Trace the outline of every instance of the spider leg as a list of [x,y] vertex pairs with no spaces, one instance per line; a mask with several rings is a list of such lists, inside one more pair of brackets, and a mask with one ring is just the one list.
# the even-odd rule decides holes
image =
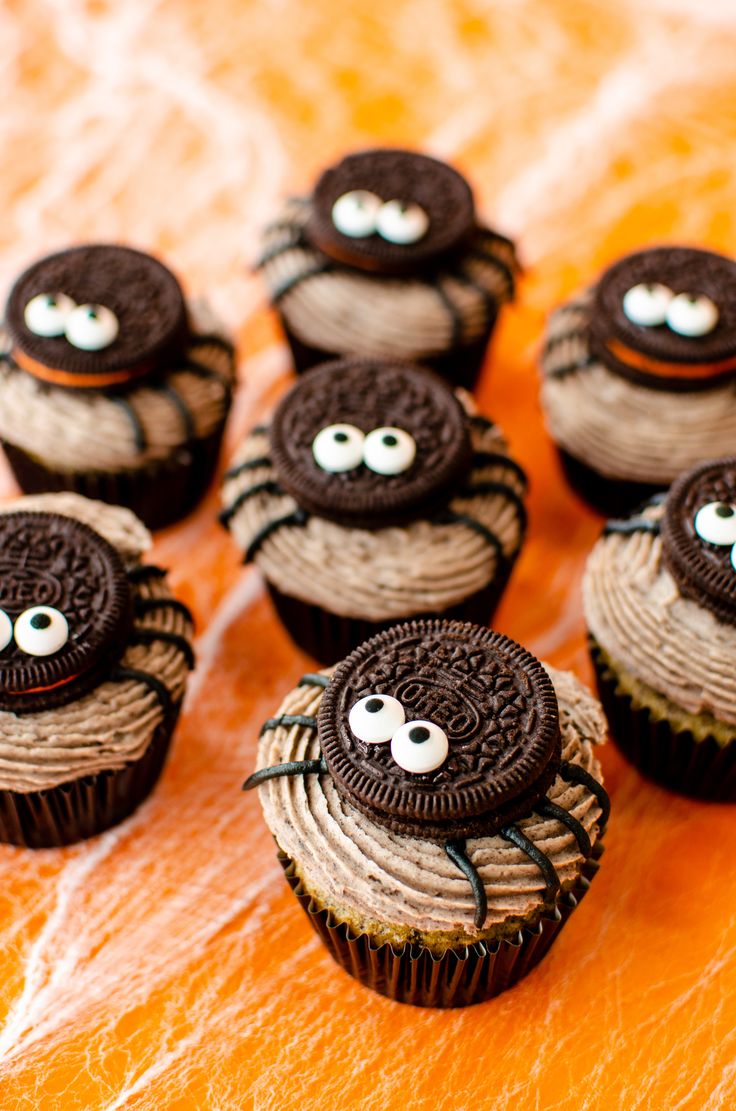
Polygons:
[[447,508],[434,517],[436,524],[462,524],[479,534],[494,549],[499,566],[505,564],[506,558],[502,545],[499,539],[488,527],[471,515],[457,512]]
[[219,522],[226,527],[232,519],[247,501],[251,498],[264,493],[276,496],[285,496],[285,492],[275,480],[266,480],[243,490],[236,498],[233,503],[219,514]]
[[167,574],[166,569],[150,564],[142,564],[131,567],[126,570],[127,577],[130,582],[135,583],[149,579],[159,579],[164,578]]
[[130,644],[150,644],[158,641],[168,643],[177,648],[184,656],[190,670],[194,670],[195,664],[194,652],[191,645],[185,637],[179,634],[162,630],[146,628],[134,628],[130,638]]
[[193,413],[180,394],[175,388],[168,383],[160,383],[157,387],[157,392],[168,399],[180,418],[187,442],[191,441],[196,439],[196,427]]
[[657,535],[660,531],[660,522],[641,516],[637,516],[626,520],[609,520],[606,524],[603,530],[603,535],[606,536],[614,534],[630,534],[638,532],[648,532]]
[[317,729],[317,721],[313,716],[297,714],[293,715],[288,714],[284,714],[277,717],[269,719],[262,725],[259,736],[263,736],[264,732],[283,726],[289,726],[298,725],[306,728]]
[[169,691],[165,684],[156,677],[142,670],[117,665],[110,674],[109,679],[115,682],[122,682],[128,680],[134,680],[145,685],[156,694],[163,710],[165,719],[169,717],[172,710],[172,699]]
[[520,519],[520,526],[523,533],[527,528],[527,515],[526,508],[522,499],[512,487],[501,481],[484,480],[476,482],[471,482],[459,488],[455,493],[454,497],[471,498],[477,495],[500,494],[507,498],[514,506]]
[[545,798],[540,801],[534,808],[539,815],[545,818],[555,819],[568,828],[574,835],[581,853],[586,860],[590,855],[592,850],[590,839],[583,825],[572,815],[568,813],[565,809]]
[[137,412],[132,404],[126,397],[121,394],[109,393],[109,399],[115,403],[124,414],[130,424],[133,435],[136,451],[140,454],[144,452],[147,446],[147,439],[142,422]]
[[309,760],[293,761],[264,768],[252,773],[243,784],[242,790],[248,791],[271,779],[304,774],[320,774],[327,771],[327,765],[323,758]]
[[188,621],[194,625],[194,620],[190,610],[184,603],[176,599],[166,597],[160,598],[146,598],[136,597],[134,601],[134,607],[137,614],[142,615],[153,611],[167,608],[179,612]]
[[585,769],[578,764],[564,761],[560,765],[559,774],[564,781],[584,785],[595,797],[601,810],[601,816],[599,820],[601,831],[607,823],[610,813],[610,799],[604,787]]
[[473,456],[473,470],[495,465],[503,467],[504,469],[512,471],[524,488],[526,489],[528,485],[528,478],[523,468],[517,462],[501,452],[497,452],[482,450],[477,450]]
[[234,465],[226,470],[223,475],[223,482],[237,477],[241,474],[251,470],[272,465],[272,461],[269,456],[264,455],[258,457],[246,460]]
[[304,281],[334,269],[334,264],[326,260],[314,264],[303,270],[293,275],[282,283],[279,287],[271,291],[271,297],[274,302],[277,302],[294,289]]
[[308,686],[326,688],[330,681],[329,677],[316,673],[307,673],[298,681],[298,686]]
[[282,526],[305,526],[310,516],[303,509],[299,508],[293,512],[287,514],[268,523],[257,533],[251,541],[246,551],[243,559],[244,563],[252,562],[257,552],[265,540],[274,532]]
[[474,865],[467,855],[465,838],[448,840],[444,846],[447,856],[458,868],[469,881],[475,901],[475,909],[474,924],[477,930],[482,928],[487,914],[487,898],[484,885],[480,876]]
[[548,898],[552,898],[560,888],[560,880],[556,870],[548,856],[543,852],[515,825],[510,824],[501,828],[499,832],[502,838],[512,843],[526,854],[539,868],[544,878],[546,887],[546,894]]

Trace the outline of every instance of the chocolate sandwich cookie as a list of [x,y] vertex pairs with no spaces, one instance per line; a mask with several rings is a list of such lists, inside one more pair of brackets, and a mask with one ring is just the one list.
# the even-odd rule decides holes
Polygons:
[[501,305],[513,297],[517,264],[512,242],[478,223],[471,186],[452,166],[420,153],[396,149],[377,149],[352,153],[323,172],[310,197],[288,201],[281,216],[267,229],[260,265],[284,325],[299,372],[333,357],[358,353],[377,357],[410,359],[432,366],[456,385],[473,386]]
[[6,349],[0,356],[0,434],[18,481],[26,492],[68,489],[134,508],[151,527],[162,527],[191,511],[211,480],[230,399],[233,374],[233,351],[230,342],[213,328],[202,309],[188,307],[177,278],[156,258],[124,246],[95,244],[72,248],[40,259],[23,272],[13,286],[5,309]]
[[560,447],[571,483],[594,504],[610,513],[624,513],[708,455],[731,449],[736,428],[733,382],[736,375],[736,261],[713,252],[683,247],[659,247],[628,255],[608,269],[591,292],[565,306],[553,316],[543,358],[543,397],[549,428]]
[[585,578],[585,607],[599,687],[616,741],[635,766],[658,782],[686,794],[715,799],[736,799],[736,705],[732,677],[736,659],[736,457],[705,463],[680,477],[665,498],[657,499],[630,518],[611,521],[590,556]]
[[130,511],[93,502],[70,493],[19,499],[0,509],[0,747],[4,755],[0,769],[0,840],[35,847],[65,844],[93,835],[123,819],[151,790],[163,765],[185,687],[187,670],[193,665],[191,615],[170,594],[163,569],[141,563],[140,556],[151,541],[147,532]]
[[497,426],[471,412],[442,379],[427,369],[393,361],[350,359],[326,364],[300,379],[279,404],[269,425],[253,429],[225,477],[223,520],[245,552],[246,560],[255,560],[264,573],[277,611],[296,643],[318,659],[335,661],[373,633],[408,617],[437,613],[486,622],[501,594],[519,550],[525,529],[525,475],[510,457]]
[[245,789],[260,787],[266,820],[280,847],[289,882],[334,959],[364,983],[401,1001],[434,1006],[455,1006],[487,999],[517,980],[543,955],[596,869],[609,804],[590,745],[603,740],[605,725],[600,708],[572,676],[552,671],[507,637],[469,624],[433,620],[400,625],[360,646],[332,672],[307,675],[263,728],[256,771],[246,780]]

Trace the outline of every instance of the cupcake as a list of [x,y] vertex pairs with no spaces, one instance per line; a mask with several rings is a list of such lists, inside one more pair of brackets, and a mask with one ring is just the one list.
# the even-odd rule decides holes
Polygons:
[[502,434],[492,422],[473,414],[469,396],[458,396],[430,370],[403,363],[355,359],[330,362],[302,377],[278,405],[270,423],[256,428],[247,436],[225,478],[223,520],[246,556],[260,567],[278,613],[297,645],[324,663],[336,662],[369,636],[409,617],[441,614],[485,624],[491,616],[515,562],[525,532],[525,473],[508,455]]
[[681,247],[658,247],[626,256],[605,272],[595,287],[553,313],[544,347],[542,400],[550,433],[558,445],[570,483],[592,505],[608,515],[625,515],[658,490],[666,489],[680,473],[711,457],[731,452],[736,438],[736,295],[736,262],[711,252]]
[[267,228],[260,265],[272,302],[278,310],[299,373],[334,357],[357,354],[383,359],[404,359],[429,365],[457,385],[472,388],[480,370],[501,304],[513,298],[517,262],[512,242],[478,222],[470,186],[455,169],[435,159],[411,151],[378,149],[353,153],[322,173],[311,196],[288,199],[276,221]]
[[129,510],[92,501],[70,492],[22,497],[0,507],[0,841],[34,848],[58,846],[95,835],[127,817],[151,791],[163,766],[193,658],[191,617],[185,606],[173,598],[162,569],[140,561],[151,540],[146,528]]
[[396,626],[360,646],[334,669],[304,677],[262,729],[256,770],[245,783],[245,789],[260,787],[260,800],[288,880],[311,923],[337,963],[367,986],[398,1001],[426,1006],[451,1007],[480,1002],[513,985],[543,957],[584,893],[597,869],[609,806],[594,748],[605,736],[605,722],[599,705],[573,675],[548,668],[508,637],[467,623],[430,620]]
[[122,246],[90,245],[69,249],[37,261],[18,278],[9,295],[0,349],[0,439],[20,487],[27,493],[67,490],[132,509],[151,528],[165,527],[189,513],[205,493],[215,469],[234,378],[234,351],[203,303],[187,305],[177,279],[161,262],[141,252]]
[[614,739],[629,760],[647,776],[679,792],[696,797],[725,800],[736,799],[736,495],[736,457],[703,464],[680,477],[665,497],[657,498],[629,519],[611,521],[590,555],[584,579],[584,604],[601,699],[608,715]]

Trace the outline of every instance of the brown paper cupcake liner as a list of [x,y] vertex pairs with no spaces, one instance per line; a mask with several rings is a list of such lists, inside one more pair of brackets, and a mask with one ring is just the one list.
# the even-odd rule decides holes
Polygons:
[[636,708],[630,696],[621,690],[616,675],[604,661],[598,643],[591,637],[589,643],[599,696],[609,723],[612,738],[627,759],[645,776],[663,786],[690,797],[715,801],[736,801],[736,742],[721,746],[712,735],[697,741],[690,731],[677,731],[665,720],[655,719],[647,708]]
[[558,448],[558,453],[565,476],[572,489],[593,509],[609,518],[622,518],[627,516],[657,493],[667,489],[667,484],[642,483],[608,478],[562,449]]
[[170,457],[152,462],[143,467],[116,472],[65,472],[48,469],[42,462],[11,443],[1,441],[18,484],[26,494],[65,491],[75,492],[89,498],[130,508],[151,530],[160,529],[179,521],[190,513],[204,496],[212,481],[218,460],[224,428],[224,420],[209,436],[192,441],[179,449]]
[[363,985],[396,1001],[417,1006],[444,1008],[466,1006],[487,1000],[515,985],[538,964],[548,951],[567,920],[586,893],[598,868],[604,845],[597,841],[592,855],[584,864],[580,878],[572,889],[558,897],[554,912],[543,916],[534,927],[522,927],[514,938],[480,942],[449,950],[439,957],[423,946],[408,943],[397,949],[389,943],[376,946],[367,934],[354,934],[346,924],[337,922],[328,910],[319,907],[303,887],[291,859],[279,850],[278,859],[284,868],[287,880],[314,929],[336,962]]
[[72,780],[49,789],[28,793],[0,790],[0,842],[31,848],[46,848],[59,847],[92,837],[117,824],[134,812],[152,791],[162,771],[179,711],[178,706],[167,721],[160,725],[143,756],[118,770],[110,770]]
[[279,618],[294,642],[300,649],[325,665],[338,662],[371,637],[390,628],[404,620],[439,617],[464,621],[485,626],[489,624],[507,584],[514,562],[509,560],[509,566],[486,587],[454,606],[440,613],[407,614],[401,617],[381,622],[339,616],[313,604],[308,603],[279,591],[273,584],[267,582],[268,591]]
[[[430,357],[425,356],[416,361],[434,370],[453,385],[472,391],[475,386],[484,362],[495,324],[495,318],[481,337],[472,343],[456,347],[441,355]],[[299,339],[291,330],[282,316],[281,321],[291,351],[296,373],[301,374],[323,362],[344,357],[345,352],[335,352],[310,346]]]

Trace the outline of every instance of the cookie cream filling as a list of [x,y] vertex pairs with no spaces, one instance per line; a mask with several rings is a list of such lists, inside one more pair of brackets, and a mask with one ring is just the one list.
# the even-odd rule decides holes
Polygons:
[[731,453],[736,439],[736,386],[733,382],[705,391],[681,393],[646,388],[620,376],[592,358],[587,335],[591,296],[589,292],[559,309],[551,315],[542,361],[543,380],[541,397],[549,432],[560,448],[606,477],[620,480],[667,485],[681,472],[705,459]]
[[[474,929],[474,898],[467,881],[450,860],[441,843],[395,833],[378,825],[340,797],[329,774],[274,778],[258,789],[266,821],[281,849],[293,860],[302,883],[316,901],[354,929],[369,931],[375,940],[420,940],[440,952],[449,945],[468,943],[483,937],[513,936],[522,921],[529,924],[546,910],[544,881],[537,865],[500,835],[467,839],[467,852],[482,879],[488,902],[486,919],[480,931]],[[602,773],[593,748],[605,739],[606,725],[600,706],[573,675],[547,668],[559,701],[563,759],[579,764],[600,782]],[[517,823],[522,832],[550,858],[566,891],[581,877],[584,861],[573,834],[557,820],[533,815]],[[259,768],[289,761],[319,758],[317,731],[297,725],[276,727],[263,735],[257,752]],[[568,783],[557,776],[546,796],[580,821],[594,844],[598,836],[599,805],[585,786]],[[323,694],[320,688],[301,686],[289,693],[277,713],[316,716]]]

